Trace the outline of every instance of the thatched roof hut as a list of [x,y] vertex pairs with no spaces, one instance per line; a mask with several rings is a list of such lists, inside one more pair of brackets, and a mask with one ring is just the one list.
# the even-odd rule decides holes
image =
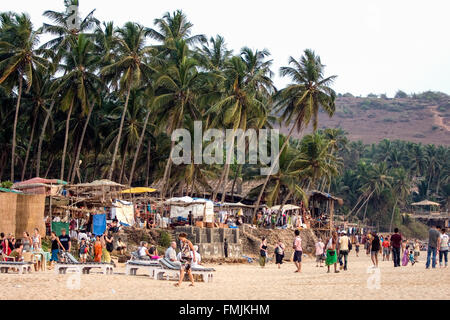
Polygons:
[[67,182],[55,179],[45,179],[37,177],[32,179],[16,183],[13,186],[14,189],[21,191],[26,194],[43,194],[48,196],[52,195],[53,196],[60,194],[61,190],[62,190],[63,186],[67,184]]
[[99,180],[93,182],[66,186],[70,196],[76,198],[77,202],[84,202],[88,204],[97,205],[110,205],[116,199],[120,199],[124,198],[120,191],[127,189],[127,186],[108,180]]

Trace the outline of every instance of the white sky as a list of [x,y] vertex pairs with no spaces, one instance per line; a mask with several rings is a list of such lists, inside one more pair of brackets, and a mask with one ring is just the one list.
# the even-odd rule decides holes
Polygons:
[[[450,9],[450,0],[376,0],[318,0],[314,1],[286,0],[271,1],[267,0],[188,0],[145,1],[141,0],[80,0],[82,17],[96,7],[96,18],[102,21],[114,21],[117,26],[127,21],[134,21],[153,28],[153,19],[161,17],[166,12],[182,9],[194,25],[193,34],[203,33],[209,37],[218,34],[224,36],[229,48],[238,52],[240,48],[246,45],[254,49],[269,48],[274,61],[275,81],[279,88],[289,81],[278,77],[279,67],[287,64],[289,56],[300,57],[304,49],[310,48],[320,55],[323,63],[327,65],[326,73],[339,75],[334,87],[340,93],[348,92],[364,96],[371,93],[394,95],[398,88],[408,93],[430,90],[450,93],[450,20],[448,16]],[[40,26],[44,20],[42,14],[45,9],[63,11],[63,0],[20,0],[8,1],[2,0],[1,11],[28,12],[36,26]]]

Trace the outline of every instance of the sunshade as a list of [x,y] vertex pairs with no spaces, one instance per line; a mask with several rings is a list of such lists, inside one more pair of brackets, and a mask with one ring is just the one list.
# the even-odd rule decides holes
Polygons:
[[414,206],[440,206],[440,204],[438,203],[427,200],[426,200],[419,202],[411,204]]
[[[293,205],[287,204],[289,205],[284,205],[283,208],[284,211],[294,210],[301,209],[300,207]],[[275,206],[269,209],[274,210],[280,210],[282,206],[280,204],[279,206]]]
[[148,193],[152,193],[157,191],[156,189],[143,187],[139,187],[137,188],[133,188],[125,190],[120,193],[125,194],[137,194]]

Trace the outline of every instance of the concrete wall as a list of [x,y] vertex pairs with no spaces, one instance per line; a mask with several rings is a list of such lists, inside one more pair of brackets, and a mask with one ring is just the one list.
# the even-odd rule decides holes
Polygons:
[[200,228],[196,227],[177,227],[175,231],[176,237],[181,233],[186,233],[188,238],[194,245],[198,245],[200,254],[206,258],[221,258],[225,257],[224,250],[224,240],[227,239],[228,245],[228,257],[233,258],[237,258],[241,257],[242,249],[240,238],[239,229]]

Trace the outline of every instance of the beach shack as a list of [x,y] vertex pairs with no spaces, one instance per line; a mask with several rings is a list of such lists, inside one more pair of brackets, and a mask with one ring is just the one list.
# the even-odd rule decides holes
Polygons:
[[311,214],[311,219],[310,223],[311,229],[319,231],[330,231],[334,230],[334,219],[335,209],[337,205],[343,205],[343,199],[334,196],[328,193],[323,192],[315,190],[310,190],[307,194],[309,198],[309,207]]
[[166,201],[165,200],[165,205],[170,206],[170,218],[178,223],[187,221],[190,213],[192,213],[194,219],[199,227],[214,227],[215,218],[214,215],[214,205],[212,201],[205,199],[194,198],[188,197],[182,197],[180,198],[172,198]]
[[418,210],[414,210],[410,217],[423,223],[429,226],[433,226],[433,225],[441,227],[448,228],[449,226],[449,220],[450,216],[448,212],[441,212],[439,203],[427,200],[419,202],[413,203],[410,205],[417,208],[421,208]]

